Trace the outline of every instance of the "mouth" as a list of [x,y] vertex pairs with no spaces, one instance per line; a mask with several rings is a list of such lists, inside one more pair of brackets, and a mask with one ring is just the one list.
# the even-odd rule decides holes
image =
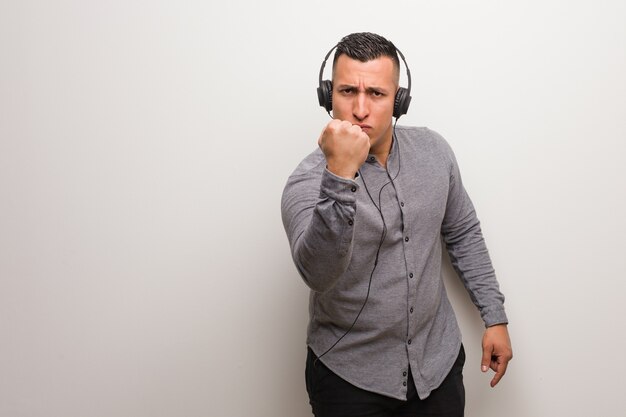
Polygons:
[[363,131],[370,130],[373,128],[369,125],[365,124],[357,124]]

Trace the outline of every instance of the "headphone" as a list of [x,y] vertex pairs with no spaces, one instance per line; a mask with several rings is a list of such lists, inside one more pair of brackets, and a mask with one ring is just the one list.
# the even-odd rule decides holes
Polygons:
[[[399,55],[404,63],[406,70],[408,82],[408,88],[399,87],[396,93],[394,102],[393,117],[397,119],[401,116],[407,113],[411,99],[410,93],[411,89],[411,78],[410,71],[403,54],[396,47],[396,51]],[[319,84],[317,91],[319,105],[325,108],[329,114],[332,109],[332,81],[328,80],[322,80],[323,73],[327,60],[334,49],[339,45],[337,44],[327,53],[321,66],[319,74]]]

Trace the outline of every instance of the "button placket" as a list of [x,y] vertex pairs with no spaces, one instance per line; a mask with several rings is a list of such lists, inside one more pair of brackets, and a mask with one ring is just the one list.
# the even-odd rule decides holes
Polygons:
[[[402,233],[407,233],[403,238],[405,246],[404,256],[408,264],[413,264],[412,260],[411,252],[408,245],[410,241],[410,230],[408,226],[404,221],[408,219],[407,214],[408,207],[407,204],[401,196],[402,192],[401,187],[396,188],[396,197],[398,201],[402,222]],[[414,278],[415,276],[414,272],[411,272],[412,267],[409,267],[407,273],[408,278],[410,279],[409,283],[410,285],[408,298],[409,313],[411,317],[407,317],[409,328],[411,328],[410,324],[413,320],[412,314],[414,314],[414,310],[413,301],[410,294],[414,291],[415,282]],[[402,386],[406,389],[408,382],[409,369],[402,370]],[[406,340],[406,346],[411,346],[412,344],[411,334],[409,333]]]

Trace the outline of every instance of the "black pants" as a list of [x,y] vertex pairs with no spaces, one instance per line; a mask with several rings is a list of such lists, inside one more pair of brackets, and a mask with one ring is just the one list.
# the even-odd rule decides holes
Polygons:
[[403,401],[377,394],[358,388],[347,382],[332,372],[320,361],[315,362],[316,356],[309,347],[306,366],[306,385],[313,413],[317,417],[399,417],[403,416],[420,417],[462,417],[464,413],[465,399],[462,371],[465,360],[465,353],[462,345],[457,359],[448,375],[439,387],[431,392],[430,396],[423,400],[419,399],[412,376],[409,379],[407,401]]

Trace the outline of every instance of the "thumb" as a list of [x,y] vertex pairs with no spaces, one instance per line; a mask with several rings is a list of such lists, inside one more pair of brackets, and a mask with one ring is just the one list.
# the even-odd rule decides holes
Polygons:
[[484,347],[483,345],[483,350],[481,364],[481,371],[483,372],[487,372],[489,368],[491,361],[493,350],[493,349],[492,345],[485,345]]

